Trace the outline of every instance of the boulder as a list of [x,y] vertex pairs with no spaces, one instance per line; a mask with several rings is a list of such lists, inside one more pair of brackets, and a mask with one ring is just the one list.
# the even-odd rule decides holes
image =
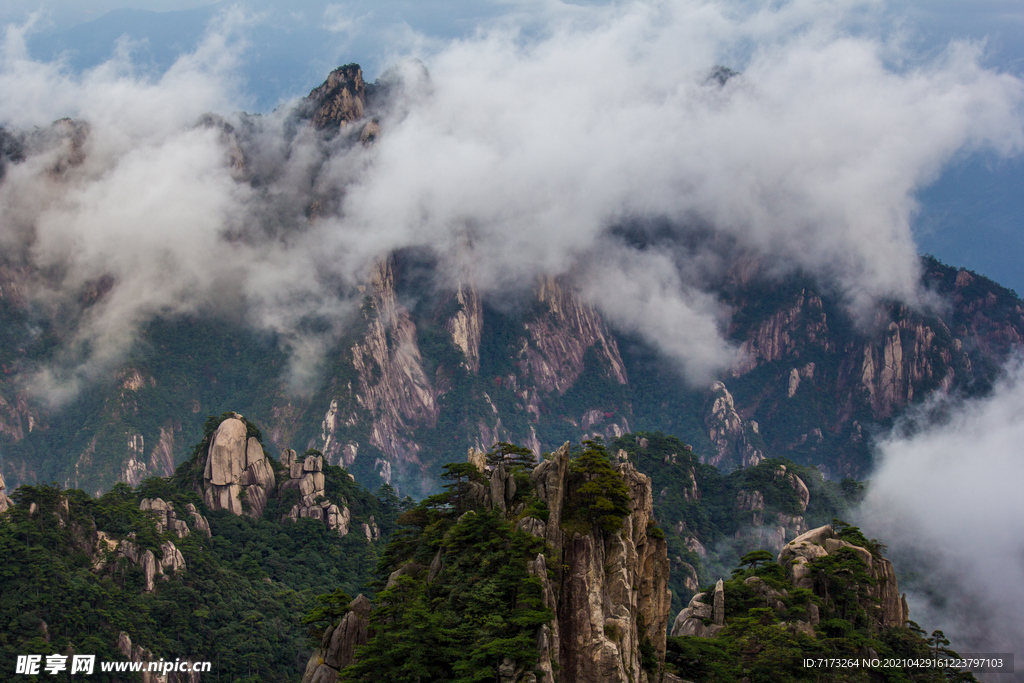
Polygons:
[[161,558],[159,568],[159,572],[165,575],[169,573],[174,574],[185,571],[186,566],[184,557],[179,549],[170,541],[165,541],[161,546]]
[[211,485],[222,486],[236,483],[248,465],[246,460],[247,430],[245,423],[236,418],[230,418],[222,422],[212,437],[210,445],[204,477]]
[[708,631],[704,624],[704,620],[712,620],[714,612],[713,606],[703,602],[703,593],[697,593],[691,599],[687,607],[680,611],[672,625],[671,633],[673,637],[685,636],[708,637]]
[[203,493],[204,501],[213,509],[226,509],[237,515],[246,514],[256,518],[262,515],[269,495],[276,485],[274,472],[257,438],[247,436],[247,426],[238,414],[223,421],[211,437],[204,474]]

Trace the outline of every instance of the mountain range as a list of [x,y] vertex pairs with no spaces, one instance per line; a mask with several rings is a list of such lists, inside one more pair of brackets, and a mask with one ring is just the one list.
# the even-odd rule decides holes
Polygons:
[[[502,279],[478,269],[502,260],[475,260],[472,225],[446,256],[431,244],[403,244],[378,255],[356,283],[334,282],[338,305],[294,303],[298,318],[282,325],[254,325],[224,263],[222,297],[206,306],[158,306],[121,327],[116,314],[132,281],[117,271],[75,279],[64,261],[41,266],[32,245],[4,251],[0,267],[0,513],[4,513],[5,579],[26,587],[2,607],[15,635],[5,650],[89,647],[114,657],[190,656],[202,651],[250,660],[228,665],[237,680],[286,679],[306,666],[304,681],[363,680],[387,657],[389,625],[425,667],[466,676],[493,669],[495,680],[662,680],[714,680],[753,671],[765,681],[773,669],[751,644],[770,641],[787,651],[917,654],[942,646],[915,630],[882,544],[840,520],[863,500],[878,438],[936,397],[987,396],[1022,343],[1024,310],[1016,293],[976,273],[921,256],[916,298],[859,300],[821,275],[779,265],[701,224],[622,217],[607,232],[637,253],[692,254],[701,267],[730,363],[698,377],[655,339],[594,304],[595,272]],[[212,140],[233,183],[275,210],[255,225],[228,225],[217,236],[238,249],[300,239],[288,229],[337,216],[359,175],[344,164],[384,141],[411,112],[409,87],[431,90],[427,69],[415,63],[367,84],[358,65],[348,63],[275,119],[284,136],[269,135],[269,117],[202,115],[189,131]],[[89,121],[62,119],[45,128],[0,131],[0,180],[31,172],[53,186],[71,185],[96,154]],[[479,569],[508,567],[493,603],[465,601],[466,585],[489,579]],[[501,621],[485,642],[473,641],[451,618],[463,612]],[[312,171],[287,198],[275,180],[304,162]],[[68,619],[68,604],[99,603],[81,623]],[[725,69],[707,87],[722,87],[737,74]],[[410,634],[427,611],[433,630]],[[47,586],[43,600],[28,589],[34,580]],[[155,617],[175,625],[173,633],[155,626]],[[312,641],[299,634],[304,614]],[[260,636],[247,644],[243,624]],[[608,276],[609,288],[630,285]]]
[[[169,476],[199,436],[206,417],[232,408],[263,425],[275,449],[298,443],[320,450],[331,464],[342,465],[373,489],[383,481],[416,498],[437,491],[441,464],[499,441],[526,443],[538,457],[568,440],[617,436],[637,430],[675,434],[691,446],[701,461],[731,470],[777,456],[818,468],[832,479],[861,478],[872,469],[870,439],[930,392],[984,394],[1024,334],[1024,310],[1017,295],[978,274],[923,258],[923,302],[883,301],[857,312],[827,284],[797,272],[778,276],[756,257],[736,255],[712,285],[727,311],[725,336],[738,351],[736,362],[704,387],[685,381],[678,367],[638,334],[617,329],[583,298],[570,277],[544,277],[511,292],[480,292],[468,273],[451,278],[428,247],[399,249],[378,261],[363,283],[360,307],[327,351],[315,377],[296,389],[286,378],[287,354],[281,339],[220,316],[199,314],[152,318],[126,356],[61,406],[46,402],[24,379],[33,368],[56,360],[73,329],[30,294],[47,276],[9,258],[0,268],[0,302],[4,339],[0,391],[0,440],[3,450],[2,473],[10,486],[45,480],[100,493],[119,481],[135,485],[148,476]],[[309,126],[325,139],[347,136],[350,145],[368,145],[381,133],[377,114],[389,110],[388,83],[365,84],[356,64],[338,69],[293,110],[294,126]],[[55,170],[78,163],[87,124],[61,120],[48,131],[4,132],[4,164],[16,164],[42,148],[65,150]],[[199,125],[220,127],[242,182],[260,185],[257,138],[213,118]],[[657,225],[631,224],[618,228],[623,237],[652,250],[666,237]],[[84,285],[76,302],[84,312],[103,305],[113,280],[101,277]],[[338,198],[322,192],[310,197],[308,213],[325,212]]]

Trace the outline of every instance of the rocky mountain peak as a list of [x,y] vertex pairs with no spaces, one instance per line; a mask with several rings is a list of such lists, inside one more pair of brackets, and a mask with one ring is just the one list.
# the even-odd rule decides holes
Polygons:
[[363,117],[366,100],[366,89],[360,66],[354,63],[339,67],[331,72],[326,81],[308,94],[307,101],[312,107],[311,122],[318,131],[332,127],[336,128],[355,121]]

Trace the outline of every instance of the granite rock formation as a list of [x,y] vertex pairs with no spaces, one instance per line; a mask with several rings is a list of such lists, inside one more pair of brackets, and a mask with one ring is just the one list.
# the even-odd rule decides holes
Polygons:
[[179,549],[171,541],[165,541],[160,548],[160,560],[152,550],[140,548],[136,542],[134,534],[130,534],[126,539],[120,541],[104,536],[102,549],[115,551],[118,557],[122,557],[136,565],[141,569],[144,579],[143,591],[150,592],[155,589],[155,580],[160,579],[166,580],[169,576],[186,570],[185,560]]
[[[339,505],[325,498],[325,476],[323,472],[323,457],[319,455],[308,455],[300,461],[294,450],[287,449],[281,453],[281,462],[288,470],[290,478],[281,484],[281,491],[296,489],[300,492],[300,501],[293,506],[285,517],[294,520],[307,517],[322,520],[331,529],[343,537],[349,533],[351,521],[351,512],[344,502]],[[373,535],[372,530],[368,535],[368,541]]]
[[363,117],[366,100],[366,88],[360,67],[356,64],[348,64],[332,71],[325,82],[312,91],[307,97],[307,106],[311,109],[310,118],[313,127],[320,130],[332,127],[336,128],[357,121]]
[[[647,534],[653,522],[653,499],[650,479],[627,462],[616,466],[631,492],[630,512],[621,530],[613,534],[566,532],[561,522],[572,512],[565,507],[572,488],[584,484],[571,476],[569,464],[569,444],[565,444],[532,471],[531,483],[549,511],[547,523],[532,518],[524,528],[546,540],[553,550],[556,580],[548,579],[548,563],[544,555],[537,555],[529,570],[541,583],[546,604],[557,616],[537,633],[541,672],[540,683],[554,683],[555,679],[567,683],[597,681],[645,683],[656,680],[641,666],[640,645],[646,641],[655,647],[660,662],[664,660],[666,627],[671,600],[667,585],[669,569],[665,540]],[[488,504],[506,510],[515,490],[508,487],[511,477],[500,464],[490,471],[490,485],[483,491]]]
[[5,484],[2,474],[0,474],[0,513],[5,512],[14,502],[6,495]]
[[320,645],[312,654],[300,683],[333,683],[337,680],[338,672],[355,661],[356,648],[367,643],[371,602],[361,594],[348,605],[347,611],[340,623],[327,628],[322,638]]
[[874,613],[877,626],[881,628],[902,627],[908,622],[909,614],[905,599],[899,592],[893,565],[889,560],[865,548],[838,538],[831,524],[809,531],[787,543],[778,556],[778,563],[785,568],[789,579],[796,588],[807,588],[820,593],[821,589],[812,578],[808,564],[817,558],[827,556],[845,548],[856,553],[864,564],[875,585],[869,587],[868,592],[872,604],[868,606],[870,613]]
[[712,400],[710,409],[705,420],[709,438],[717,450],[716,454],[706,458],[707,462],[715,466],[737,464],[743,467],[753,466],[765,459],[763,442],[760,435],[758,422],[752,421],[745,421],[736,410],[734,398],[721,381],[713,383],[711,390]]
[[[816,580],[812,570],[814,561],[845,549],[852,551],[863,565],[871,581],[867,582],[863,605],[874,629],[879,630],[906,626],[909,619],[909,610],[904,596],[900,595],[893,567],[890,561],[866,548],[839,538],[831,524],[806,532],[785,545],[778,556],[777,563],[784,568],[787,579],[794,589],[810,589],[828,606],[830,598],[827,588]],[[713,590],[695,594],[688,606],[677,614],[671,629],[671,636],[715,637],[724,627],[726,588],[720,579]],[[783,600],[791,595],[787,589],[777,590],[756,575],[748,577],[742,582],[764,600],[764,605],[782,613],[788,608]],[[806,618],[783,625],[811,636],[820,619],[820,611],[816,604],[808,602],[806,606]]]
[[[671,595],[667,587],[669,564],[664,536],[650,533],[654,525],[651,480],[625,461],[614,467],[629,491],[629,509],[619,531],[583,530],[578,524],[563,525],[575,512],[567,507],[575,491],[586,484],[589,476],[570,468],[570,447],[568,442],[532,470],[529,483],[540,502],[547,507],[547,521],[524,514],[525,503],[517,502],[515,473],[502,462],[488,464],[480,451],[470,448],[467,459],[483,474],[481,480],[469,480],[465,495],[471,509],[462,515],[472,515],[478,506],[517,520],[516,528],[546,541],[548,550],[527,563],[527,572],[540,583],[542,600],[555,617],[538,628],[535,635],[539,659],[533,671],[525,671],[509,658],[497,663],[496,672],[502,683],[584,683],[592,681],[615,683],[654,683],[661,680]],[[364,642],[370,609],[362,596],[353,602],[341,623],[327,631],[306,669],[302,683],[333,683],[358,643]],[[409,560],[390,574],[386,588],[392,588],[403,575],[433,582],[445,568],[440,550],[428,567]],[[653,650],[656,663],[644,662],[643,650]]]
[[[191,671],[186,672],[176,671],[171,671],[166,674],[148,671],[148,663],[157,660],[149,649],[133,643],[129,635],[122,631],[118,637],[116,648],[128,661],[145,663],[147,665],[140,674],[141,683],[200,683],[202,677],[200,673]],[[193,660],[188,660],[191,665]]]
[[204,500],[212,510],[226,509],[235,514],[247,514],[258,519],[265,507],[268,495],[275,487],[274,471],[267,459],[258,440],[247,435],[246,423],[237,415],[223,421],[211,437],[202,484]]
[[183,520],[177,518],[177,514],[172,504],[164,501],[160,498],[140,500],[140,510],[152,512],[155,519],[157,534],[161,533],[165,530],[172,531],[179,538],[183,538],[190,532],[187,523]]

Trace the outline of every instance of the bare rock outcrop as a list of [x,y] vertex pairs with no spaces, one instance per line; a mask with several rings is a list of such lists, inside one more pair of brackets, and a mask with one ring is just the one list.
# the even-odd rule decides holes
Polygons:
[[[812,571],[814,561],[845,549],[853,553],[864,566],[871,581],[865,581],[867,594],[862,603],[877,630],[905,626],[909,618],[909,612],[905,598],[899,594],[894,571],[891,562],[868,549],[837,537],[832,526],[828,525],[805,532],[784,546],[777,559],[778,564],[785,568],[787,578],[794,588],[812,590],[828,606],[830,598],[827,588]],[[720,579],[714,589],[696,593],[687,607],[680,611],[673,623],[671,636],[715,637],[724,627],[726,592],[724,582]],[[781,613],[788,611],[785,599],[791,597],[788,590],[774,588],[754,574],[742,582],[763,599],[764,605]],[[814,637],[814,628],[822,618],[818,605],[808,600],[801,619],[780,623],[787,629]]]
[[135,541],[135,535],[131,534],[120,542],[99,531],[96,549],[102,552],[94,564],[94,568],[102,568],[106,551],[111,551],[140,567],[143,574],[143,591],[148,592],[154,591],[156,579],[167,579],[170,575],[187,570],[184,557],[178,548],[170,541],[165,541],[160,548],[161,556],[158,561],[152,550],[140,548]]
[[[496,663],[498,679],[510,683],[586,683],[593,681],[616,683],[654,683],[662,678],[671,595],[668,589],[669,564],[664,534],[649,533],[654,525],[651,480],[626,461],[614,466],[629,491],[630,501],[621,528],[614,532],[592,527],[588,532],[574,519],[568,530],[562,526],[566,516],[575,512],[565,507],[576,491],[590,480],[590,475],[570,468],[570,445],[566,443],[530,473],[530,487],[547,509],[547,521],[528,516],[515,520],[517,529],[546,540],[549,550],[527,562],[527,571],[539,583],[543,602],[555,618],[537,628],[535,636],[539,657],[532,672],[527,671],[509,657]],[[326,635],[307,666],[302,683],[333,683],[339,668],[350,662],[351,642],[362,642],[370,609],[360,610],[356,600],[342,622]],[[471,448],[466,459],[477,466],[485,478],[469,482],[466,498],[475,505],[516,518],[526,508],[516,500],[517,487],[513,473],[500,462],[490,466]],[[402,576],[424,577],[431,583],[446,569],[441,551],[436,554],[428,568],[410,560],[391,572],[386,588],[394,586]],[[655,668],[641,653],[649,648],[656,654]],[[478,513],[471,509],[463,513],[462,518]]]
[[[748,547],[757,547],[771,549],[777,554],[782,550],[787,538],[791,539],[807,531],[803,514],[767,509],[763,492],[757,489],[751,490],[742,489],[737,494],[736,509],[747,523],[736,531],[735,537],[743,542]],[[775,481],[791,489],[795,495],[795,504],[800,513],[805,512],[810,501],[810,491],[802,479],[784,465],[779,465],[774,469],[773,476]]]
[[[703,593],[697,593],[691,599],[687,607],[680,611],[673,623],[671,631],[671,637],[687,636],[704,637],[713,637],[724,628],[724,586],[723,581],[719,580],[713,591],[708,605],[709,598]],[[712,622],[705,626],[708,621]]]
[[[789,305],[779,309],[749,334],[742,348],[741,360],[733,370],[734,377],[745,374],[762,363],[781,360],[794,354],[800,348],[817,347],[824,351],[833,350],[827,315],[824,310],[822,298],[804,288]],[[791,397],[797,388],[791,385],[792,390]]]
[[322,450],[329,462],[347,461],[347,449],[357,452],[360,445],[339,438],[344,429],[362,420],[369,420],[369,443],[385,455],[376,465],[383,479],[390,484],[394,471],[421,470],[420,446],[413,438],[413,431],[420,426],[434,426],[438,415],[437,392],[423,366],[423,360],[418,344],[417,328],[408,311],[399,301],[395,281],[394,263],[389,259],[377,264],[373,272],[364,313],[367,330],[351,348],[351,362],[357,378],[340,389],[325,417]]
[[733,397],[723,382],[717,381],[711,387],[712,401],[705,420],[709,438],[718,452],[708,458],[707,462],[718,467],[752,467],[764,460],[763,444],[757,422],[744,420],[737,411]]
[[186,568],[184,557],[179,549],[170,541],[165,541],[161,546],[161,557],[157,571],[165,577],[184,571]]
[[246,514],[258,518],[266,507],[267,497],[275,489],[275,477],[273,469],[268,461],[258,440],[247,435],[247,428],[240,415],[223,421],[211,437],[204,474],[203,487],[204,502],[213,510],[226,509],[237,515]]
[[310,93],[307,98],[307,106],[311,108],[310,117],[312,125],[317,129],[337,128],[356,121],[363,117],[366,100],[366,89],[361,70],[357,64],[349,64],[337,68],[330,73],[326,81]]
[[[326,480],[323,471],[323,455],[308,455],[300,461],[294,450],[286,448],[281,455],[281,463],[288,469],[289,479],[281,484],[281,491],[297,489],[301,498],[284,517],[294,520],[307,517],[321,520],[331,529],[343,537],[349,533],[352,519],[350,510],[342,500],[340,505],[325,498],[325,488]],[[373,527],[364,524],[369,531],[364,530],[370,540],[374,534]],[[375,535],[379,539],[379,529]]]
[[483,311],[481,299],[475,288],[465,283],[460,283],[458,287],[452,296],[452,303],[456,305],[455,313],[443,323],[444,328],[451,334],[453,343],[464,355],[466,364],[473,373],[478,372],[480,368],[480,360],[479,351],[483,325]]
[[812,589],[823,598],[828,597],[815,581],[808,564],[815,559],[836,553],[841,549],[848,549],[858,556],[876,583],[867,590],[872,604],[867,605],[869,614],[874,613],[877,626],[881,628],[903,627],[909,618],[905,601],[900,595],[893,566],[889,560],[864,548],[837,537],[831,524],[806,532],[787,544],[778,556],[778,563],[786,569],[787,576],[795,587]]
[[211,529],[208,521],[197,509],[194,504],[188,503],[186,506],[186,513],[192,521],[194,530],[198,533],[202,534],[208,538],[211,537]]
[[[542,656],[541,669],[545,672],[540,683],[553,683],[552,670],[559,670],[559,680],[571,683],[587,681],[654,681],[643,667],[640,658],[640,647],[645,641],[654,646],[661,662],[664,658],[666,629],[671,599],[667,586],[669,567],[666,540],[647,534],[653,522],[653,498],[650,479],[626,461],[617,467],[631,494],[630,512],[619,531],[614,533],[567,534],[562,528],[565,502],[571,487],[584,482],[573,482],[569,465],[569,445],[565,444],[532,472],[531,479],[539,498],[548,505],[549,518],[545,526],[545,536],[562,560],[560,583],[552,586],[543,580],[546,599],[551,601],[557,617],[537,634]],[[548,652],[549,664],[545,665],[542,652]]]
[[[191,665],[188,672],[176,671],[170,671],[166,673],[148,671],[148,666],[144,666],[140,676],[141,683],[200,683],[202,677],[200,673],[192,670]],[[152,652],[138,644],[133,644],[129,635],[123,631],[119,633],[116,648],[128,661],[135,662],[148,663],[155,660]],[[192,664],[193,660],[189,659],[187,663]]]
[[140,501],[140,510],[152,512],[155,519],[157,533],[161,533],[165,530],[172,531],[179,538],[183,538],[188,535],[190,531],[186,522],[177,518],[177,514],[172,504],[160,498],[147,499]]
[[371,611],[371,602],[361,594],[348,605],[348,610],[337,626],[328,627],[321,640],[321,645],[312,654],[302,678],[302,683],[332,683],[337,680],[339,671],[353,663],[357,648],[366,644],[368,638],[369,618]]

